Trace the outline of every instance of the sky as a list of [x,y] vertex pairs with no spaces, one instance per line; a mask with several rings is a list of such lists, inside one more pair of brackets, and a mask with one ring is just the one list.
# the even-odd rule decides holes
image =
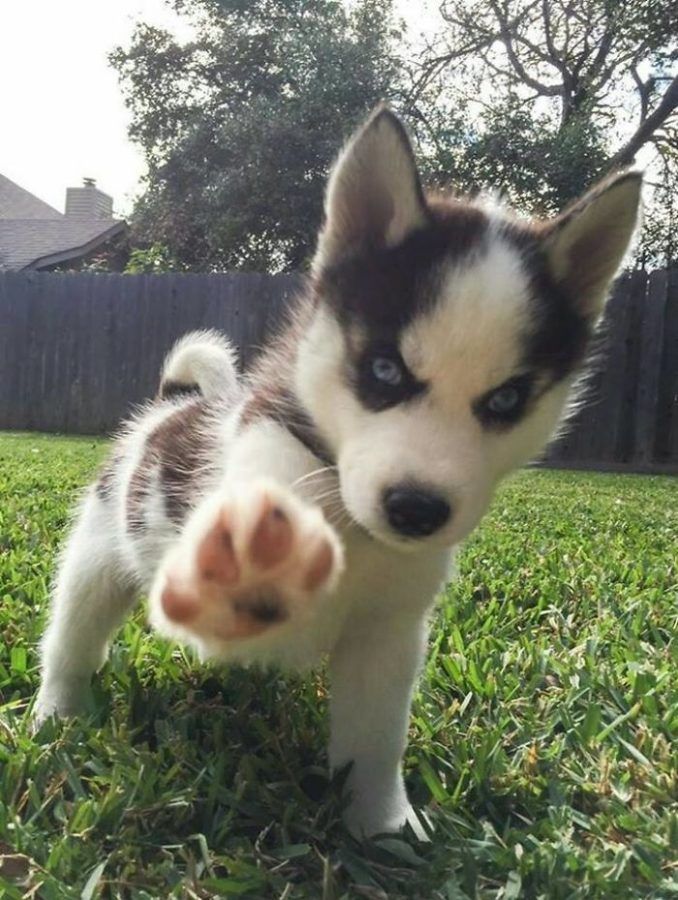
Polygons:
[[[0,172],[58,209],[63,211],[66,187],[80,185],[84,177],[94,177],[99,187],[113,197],[117,215],[129,215],[144,172],[143,156],[126,135],[130,116],[124,105],[116,74],[106,57],[117,45],[128,46],[135,22],[142,21],[168,28],[181,39],[190,38],[190,27],[170,10],[164,0],[0,0]],[[424,32],[432,35],[438,21],[436,0],[395,0],[398,11],[408,23],[412,38]]]
[[[115,72],[108,63],[107,56],[117,45],[128,45],[135,22],[141,20],[170,29],[184,40],[191,35],[185,24],[160,0],[0,0],[0,172],[63,212],[66,187],[80,185],[84,177],[94,177],[99,187],[113,197],[117,215],[129,214],[144,171],[143,156],[127,137],[129,115],[124,105]],[[400,0],[401,13],[411,22],[414,31],[420,31],[428,4]]]
[[84,177],[95,177],[100,188],[113,196],[117,214],[129,213],[144,167],[142,156],[127,138],[128,114],[123,102],[116,74],[107,61],[107,55],[115,46],[128,44],[136,20],[166,26],[182,36],[182,25],[161,0],[0,0],[0,172],[63,212],[66,186],[80,186]]

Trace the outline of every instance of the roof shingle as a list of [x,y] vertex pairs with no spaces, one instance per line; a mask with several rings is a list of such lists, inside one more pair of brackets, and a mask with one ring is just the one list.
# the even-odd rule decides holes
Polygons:
[[0,220],[0,270],[5,269],[19,270],[24,268],[46,266],[84,255],[94,249],[125,229],[125,222],[110,220],[70,220],[62,216],[60,220]]
[[125,221],[115,220],[110,215],[87,217],[64,215],[0,174],[0,270],[9,269],[41,268],[84,256],[126,229]]
[[0,220],[11,219],[36,219],[45,220],[52,219],[56,220],[64,218],[63,214],[18,185],[0,173]]

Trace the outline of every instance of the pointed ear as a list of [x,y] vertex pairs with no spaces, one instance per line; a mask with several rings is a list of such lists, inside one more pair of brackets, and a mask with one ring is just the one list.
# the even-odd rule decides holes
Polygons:
[[631,241],[638,218],[641,197],[642,175],[637,172],[628,172],[613,176],[594,188],[567,210],[549,226],[544,239],[544,247],[551,270],[556,280],[563,286],[581,314],[587,318],[596,319],[602,312],[610,285],[618,270]]
[[428,223],[428,213],[409,138],[399,119],[386,108],[380,107],[352,137],[339,156],[330,175],[325,202],[325,223],[320,235],[314,265],[316,270],[333,263],[341,258],[369,247],[389,247],[400,243],[408,234]]

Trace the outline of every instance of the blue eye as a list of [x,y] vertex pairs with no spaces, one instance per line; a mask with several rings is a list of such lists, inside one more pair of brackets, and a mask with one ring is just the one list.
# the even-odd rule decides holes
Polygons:
[[391,358],[385,357],[375,357],[371,362],[371,372],[375,379],[379,382],[393,386],[399,385],[403,380],[403,369],[397,361]]
[[513,412],[521,401],[521,392],[514,386],[508,385],[498,389],[487,399],[486,404],[487,409],[498,415],[504,415]]
[[355,388],[357,396],[365,407],[375,412],[380,412],[413,399],[427,388],[426,383],[419,381],[408,369],[400,354],[397,346],[393,342],[377,341],[365,348],[363,355],[357,361],[352,382]]
[[529,401],[535,381],[535,374],[528,372],[508,380],[494,390],[489,391],[473,404],[473,411],[483,425],[488,428],[507,428],[516,424],[525,414],[529,406]]

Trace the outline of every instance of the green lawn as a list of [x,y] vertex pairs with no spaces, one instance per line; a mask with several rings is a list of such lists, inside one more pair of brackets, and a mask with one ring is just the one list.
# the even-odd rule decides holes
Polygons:
[[428,805],[437,829],[430,846],[389,838],[362,848],[344,834],[338,820],[338,790],[325,776],[326,694],[322,675],[310,681],[251,671],[209,669],[147,632],[142,611],[123,628],[96,688],[96,718],[66,725],[47,724],[31,738],[25,709],[37,685],[36,648],[46,609],[48,583],[73,498],[105,454],[105,445],[91,440],[9,435],[0,438],[0,852],[0,897],[263,898],[502,898],[665,897],[678,894],[678,829],[675,740],[678,723],[676,639],[677,610],[678,483],[667,478],[523,471],[503,487],[490,514],[462,554],[460,578],[440,605],[427,668],[413,716],[406,768],[414,800]]

